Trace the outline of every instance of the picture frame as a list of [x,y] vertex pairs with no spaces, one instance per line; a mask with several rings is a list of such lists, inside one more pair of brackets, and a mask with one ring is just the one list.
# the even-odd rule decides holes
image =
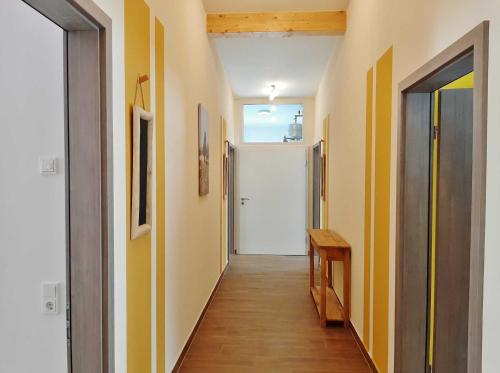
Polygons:
[[199,181],[199,196],[206,196],[209,192],[209,156],[210,152],[209,149],[209,118],[208,111],[200,103],[198,106],[198,159]]
[[133,105],[132,137],[133,141],[132,146],[132,176],[131,221],[131,239],[134,240],[146,234],[151,231],[152,211],[151,207],[152,203],[152,188],[153,126],[154,115],[146,111],[139,106]]

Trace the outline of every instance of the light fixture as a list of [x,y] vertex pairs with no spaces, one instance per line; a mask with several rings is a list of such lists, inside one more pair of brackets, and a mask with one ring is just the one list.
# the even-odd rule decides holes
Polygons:
[[263,116],[269,116],[271,113],[271,111],[267,109],[262,109],[258,111],[258,115]]
[[273,84],[273,85],[269,86],[271,87],[270,92],[269,100],[272,101],[276,98],[277,94],[276,87],[277,86]]

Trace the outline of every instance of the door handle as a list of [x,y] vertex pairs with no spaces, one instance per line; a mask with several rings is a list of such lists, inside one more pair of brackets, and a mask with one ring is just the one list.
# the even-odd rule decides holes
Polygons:
[[245,205],[245,201],[249,201],[251,199],[244,197],[240,198],[241,200],[241,205]]

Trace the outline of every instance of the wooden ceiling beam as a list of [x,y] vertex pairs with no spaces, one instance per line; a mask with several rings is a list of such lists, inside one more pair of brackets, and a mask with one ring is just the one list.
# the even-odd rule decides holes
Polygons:
[[346,11],[324,11],[322,12],[297,12],[275,13],[245,13],[207,14],[207,32],[212,36],[243,36],[276,35],[290,35],[294,34],[305,35],[341,35],[345,33],[346,29]]

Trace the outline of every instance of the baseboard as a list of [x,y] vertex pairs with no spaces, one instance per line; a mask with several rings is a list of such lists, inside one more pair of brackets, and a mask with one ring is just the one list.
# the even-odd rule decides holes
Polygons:
[[218,281],[213,289],[211,294],[198,319],[195,326],[192,331],[178,359],[173,369],[172,368],[172,373],[177,373],[179,370],[188,352],[194,338],[205,315],[207,310],[211,303],[215,294],[219,287],[221,281],[224,276],[227,269],[229,263],[227,263],[223,271],[220,275]]
[[373,373],[378,373],[378,371],[370,355],[366,349],[364,344],[357,333],[357,332],[352,323],[350,322],[349,324],[352,334],[354,337],[356,342],[362,353],[372,372]]

